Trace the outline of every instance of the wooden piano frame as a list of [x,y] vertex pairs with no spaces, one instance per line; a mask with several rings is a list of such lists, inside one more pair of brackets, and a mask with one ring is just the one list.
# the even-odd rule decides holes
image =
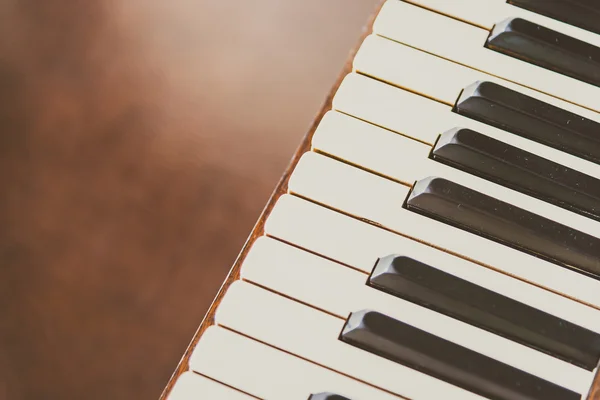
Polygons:
[[[302,155],[310,150],[312,137],[323,116],[332,109],[332,100],[345,76],[352,71],[353,60],[360,46],[366,37],[371,34],[374,21],[385,1],[380,0],[378,5],[363,31],[358,43],[350,53],[341,73],[334,84],[324,103],[307,133],[304,137],[272,194],[228,274],[194,336],[187,348],[170,380],[161,395],[160,400],[166,400],[175,383],[181,374],[189,370],[188,366],[190,356],[205,330],[213,324],[216,310],[229,287],[233,282],[240,279],[240,272],[241,266],[246,256],[256,239],[264,235],[264,225],[278,199],[287,192],[289,179]],[[600,400],[600,368],[598,368],[592,387],[586,400]]]

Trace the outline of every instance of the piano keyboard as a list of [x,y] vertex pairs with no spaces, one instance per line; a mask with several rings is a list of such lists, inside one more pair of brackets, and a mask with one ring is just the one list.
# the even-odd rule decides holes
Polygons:
[[594,382],[600,359],[600,6],[591,0],[386,0],[333,97],[330,107],[309,137],[307,151],[300,155],[247,245],[191,347],[162,399],[386,400],[403,399],[581,400],[594,398],[600,384]]

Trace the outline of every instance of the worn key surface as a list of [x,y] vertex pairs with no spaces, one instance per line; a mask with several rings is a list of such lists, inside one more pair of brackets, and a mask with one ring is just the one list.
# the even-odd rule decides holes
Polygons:
[[430,177],[418,181],[410,192],[406,201],[406,208],[446,223],[548,260],[600,280],[600,239],[571,228],[468,188],[442,178]]
[[455,128],[441,134],[431,153],[431,158],[438,161],[556,205],[600,221],[600,180],[516,147],[469,129]]
[[600,34],[600,3],[596,0],[508,0],[507,2],[516,6],[529,10],[592,32]]
[[600,124],[594,121],[507,88],[495,83],[484,81],[477,81],[463,90],[454,108],[457,113],[502,129],[557,149],[600,164]]
[[368,280],[369,285],[380,290],[415,303],[547,353],[591,371],[596,367],[600,358],[600,335],[596,333],[530,306],[460,278],[407,256],[399,255],[388,255],[378,260]]
[[478,394],[497,400],[580,400],[579,394],[465,348],[377,312],[368,310],[364,310],[350,314],[340,336],[340,340],[351,345],[398,363],[418,370]]
[[508,18],[494,26],[486,43],[486,47],[499,52],[554,71],[597,86],[600,86],[600,48],[593,45],[520,18]]

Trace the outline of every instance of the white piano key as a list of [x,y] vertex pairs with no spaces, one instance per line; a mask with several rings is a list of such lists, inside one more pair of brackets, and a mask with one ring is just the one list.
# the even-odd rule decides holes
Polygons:
[[600,165],[591,162],[488,125],[454,113],[449,106],[383,83],[367,77],[353,73],[346,76],[335,95],[333,101],[333,109],[350,115],[387,129],[432,145],[440,134],[454,127],[468,128],[478,132],[592,176],[600,176]]
[[394,297],[366,285],[367,275],[264,236],[255,242],[242,265],[241,274],[242,278],[343,318],[356,310],[372,309],[454,343],[579,393],[586,392],[593,378],[593,373],[533,349],[399,298]]
[[415,181],[434,176],[447,179],[539,215],[596,237],[600,231],[600,222],[572,212],[546,202],[435,161],[428,158],[431,147],[427,145],[383,129],[372,126],[366,123],[352,118],[338,113],[329,113],[323,118],[312,139],[312,148],[366,169],[412,185]]
[[[319,123],[311,140],[311,149],[331,154],[339,154],[346,160],[355,160],[357,164],[367,168],[367,163],[374,170],[410,185],[414,182],[415,172],[423,169],[424,160],[428,159],[432,146],[395,133],[347,115],[334,111],[329,111],[323,117]],[[403,153],[409,154],[408,158],[395,154],[400,148]],[[360,142],[362,146],[367,145],[366,150],[355,146]],[[365,156],[365,152],[374,154],[374,157]],[[386,146],[391,146],[393,150],[389,151]]]
[[[428,143],[433,144],[439,134],[459,123],[468,123],[473,120],[451,112],[451,107],[446,105],[355,73],[351,73],[344,78],[332,101],[332,108],[383,127]],[[506,136],[511,134],[501,131]],[[488,125],[478,123],[484,126]]]
[[351,346],[337,339],[346,321],[243,281],[237,281],[232,284],[223,298],[214,318],[217,324],[242,333],[248,336],[337,371],[369,383],[374,386],[414,400],[441,398],[449,400],[459,400],[482,399],[482,397],[404,366]]
[[200,400],[204,399],[225,400],[251,400],[255,398],[207,378],[189,371],[181,375],[177,380],[167,399],[168,400]]
[[[379,257],[395,254],[403,254],[491,290],[596,332],[600,333],[600,310],[591,307],[485,267],[442,251],[406,237],[401,236],[290,195],[284,195],[279,199],[265,223],[265,234],[293,244],[366,273],[370,273]],[[501,259],[496,263],[501,265]]]
[[373,31],[377,34],[468,66],[512,81],[532,88],[600,113],[600,88],[499,53],[484,47],[489,32],[485,30],[398,0],[387,0],[375,21]]
[[409,2],[482,27],[488,30],[493,29],[494,25],[510,17],[521,18],[594,45],[600,47],[600,35],[588,31],[560,21],[509,4],[504,0],[454,0],[450,1],[446,0],[407,0]]
[[363,42],[353,62],[354,70],[369,76],[423,95],[453,106],[463,89],[477,81],[487,81],[492,82],[555,106],[595,121],[600,122],[600,114],[523,86],[456,63],[376,35],[369,35]]
[[[190,359],[191,369],[257,397],[267,399],[306,400],[311,394],[326,391],[335,392],[357,400],[398,400],[397,396],[382,391],[350,378],[264,344],[217,326],[211,326],[203,334]],[[277,325],[272,325],[272,329],[278,329]]]
[[600,307],[600,281],[586,276],[476,235],[404,209],[402,205],[409,192],[409,188],[359,169],[315,153],[306,153],[302,157],[289,180],[288,188],[289,192],[345,212],[353,216],[369,220],[393,230],[499,269],[541,286]]

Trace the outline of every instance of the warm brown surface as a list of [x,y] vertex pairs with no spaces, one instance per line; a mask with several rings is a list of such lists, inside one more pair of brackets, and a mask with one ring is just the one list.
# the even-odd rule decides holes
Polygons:
[[320,121],[327,111],[331,110],[333,97],[338,89],[344,78],[352,69],[352,62],[360,44],[372,31],[372,25],[384,0],[380,0],[376,8],[365,25],[361,36],[348,56],[345,64],[340,72],[336,81],[306,134],[302,140],[273,193],[236,260],[223,284],[193,338],[162,394],[161,400],[166,400],[181,374],[189,370],[189,360],[192,353],[205,331],[214,323],[215,313],[231,284],[240,278],[240,271],[242,264],[253,244],[259,237],[264,235],[264,225],[280,196],[287,193],[289,180],[292,173],[303,154],[310,151],[310,143]]
[[0,205],[0,399],[157,399],[288,161],[330,87],[377,0],[350,2],[343,0],[168,1],[11,1],[0,4],[0,120],[3,140],[0,146],[0,175],[4,191]]

